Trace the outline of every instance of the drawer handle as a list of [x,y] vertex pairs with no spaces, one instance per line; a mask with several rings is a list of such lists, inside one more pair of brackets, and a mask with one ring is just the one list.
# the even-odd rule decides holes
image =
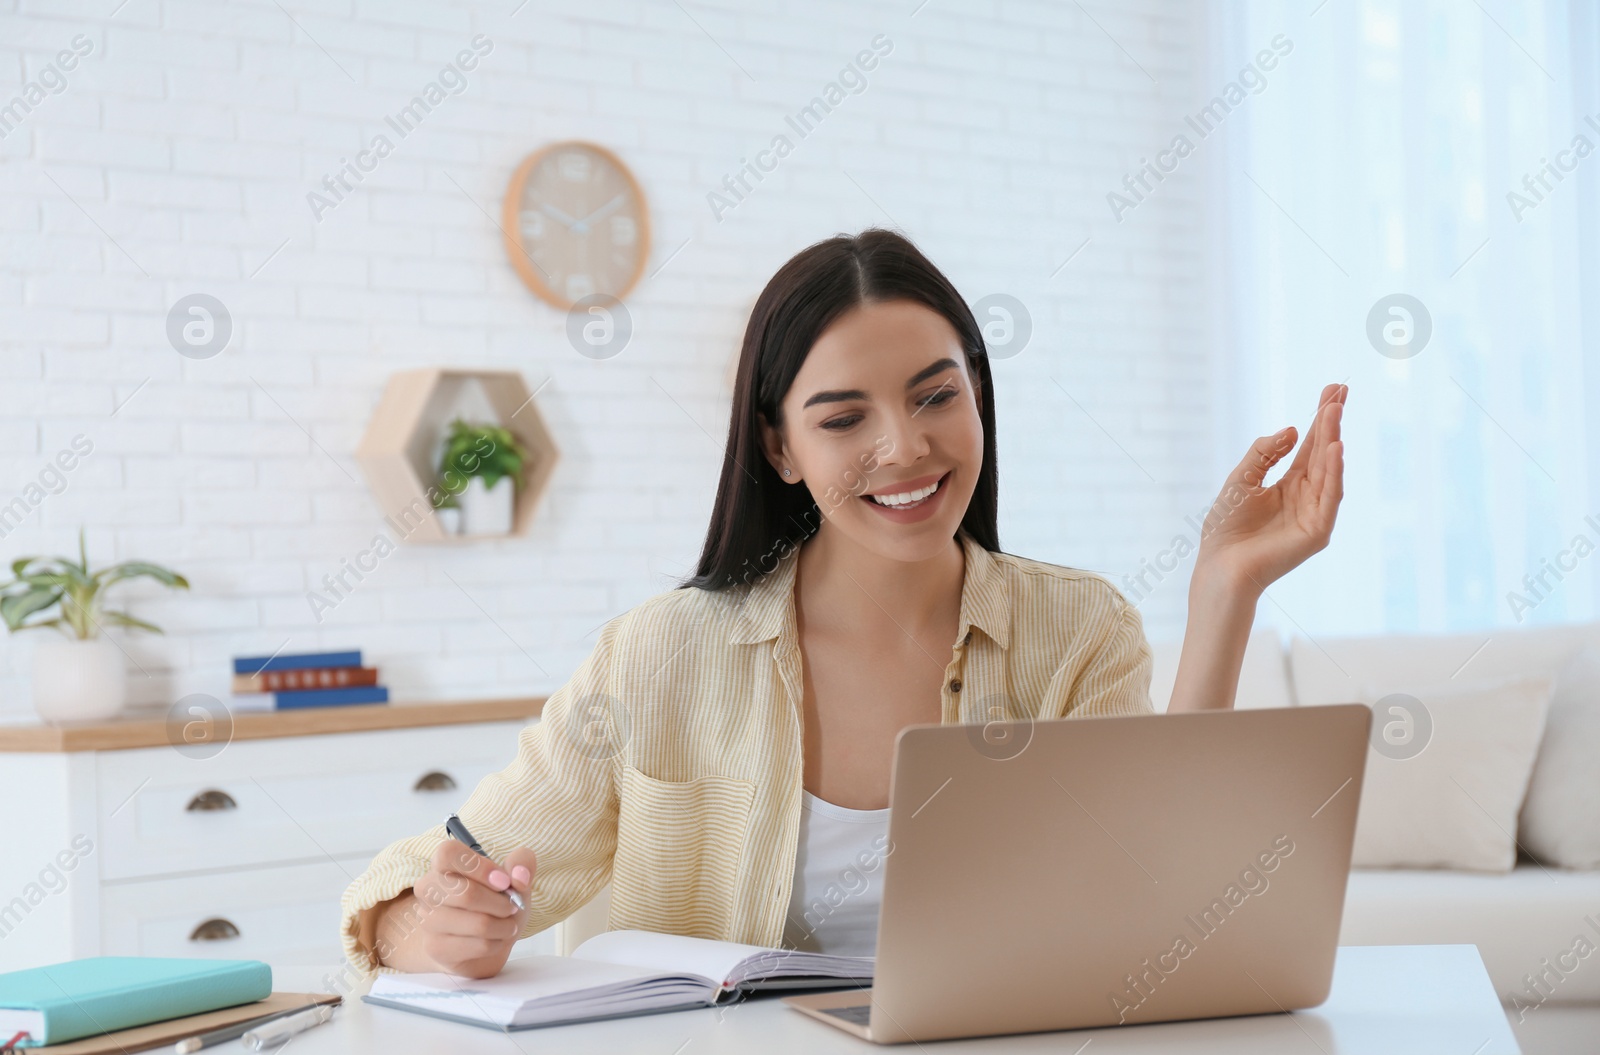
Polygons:
[[199,793],[190,800],[186,807],[186,811],[192,812],[201,811],[219,811],[237,809],[237,802],[225,792],[219,790],[211,789]]
[[414,792],[429,792],[453,790],[457,787],[455,780],[448,774],[441,771],[431,771],[418,779],[413,788]]
[[236,925],[224,918],[215,918],[204,921],[196,927],[189,937],[189,941],[214,941],[235,939],[240,937],[240,932]]

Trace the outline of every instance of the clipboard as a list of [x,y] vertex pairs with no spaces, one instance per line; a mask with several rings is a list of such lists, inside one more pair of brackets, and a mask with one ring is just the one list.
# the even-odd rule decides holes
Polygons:
[[339,994],[274,992],[263,1000],[205,1013],[150,1024],[55,1045],[2,1050],[23,1055],[120,1055],[173,1046],[178,1042],[195,1035],[281,1011],[343,1002]]

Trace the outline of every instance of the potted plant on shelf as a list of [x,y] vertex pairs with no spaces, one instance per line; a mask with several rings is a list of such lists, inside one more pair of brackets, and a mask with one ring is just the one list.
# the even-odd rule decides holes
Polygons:
[[447,509],[453,501],[459,508],[459,531],[465,535],[506,535],[512,531],[515,493],[531,454],[506,427],[496,425],[470,422],[455,418],[445,441],[439,469],[442,496],[437,505]]
[[185,577],[158,565],[140,561],[130,561],[91,571],[88,564],[84,536],[80,529],[80,556],[77,562],[64,558],[21,557],[12,564],[13,581],[0,585],[0,615],[11,632],[52,626],[65,636],[39,641],[33,660],[33,693],[36,710],[47,721],[91,720],[109,717],[120,711],[125,700],[125,670],[121,648],[102,634],[107,624],[161,633],[160,628],[122,611],[103,607],[106,590],[121,582],[142,577],[152,578],[171,588],[188,589]]
[[453,536],[461,534],[461,524],[462,512],[457,496],[447,491],[442,491],[434,495],[435,514],[445,535]]

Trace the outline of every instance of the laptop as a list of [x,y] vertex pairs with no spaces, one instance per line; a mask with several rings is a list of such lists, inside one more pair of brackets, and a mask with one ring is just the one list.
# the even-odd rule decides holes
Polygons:
[[1330,990],[1372,713],[1360,703],[1278,709],[906,727],[897,736],[873,986],[786,997],[785,1004],[871,1042],[894,1043],[1292,1011],[1321,1004]]

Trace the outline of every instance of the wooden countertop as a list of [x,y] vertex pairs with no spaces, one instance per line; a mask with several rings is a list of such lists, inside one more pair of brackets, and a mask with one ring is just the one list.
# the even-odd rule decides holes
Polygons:
[[[348,706],[233,715],[232,741],[525,719],[539,716],[546,697]],[[171,745],[166,718],[141,716],[101,722],[0,726],[0,752],[63,752],[120,750]]]

